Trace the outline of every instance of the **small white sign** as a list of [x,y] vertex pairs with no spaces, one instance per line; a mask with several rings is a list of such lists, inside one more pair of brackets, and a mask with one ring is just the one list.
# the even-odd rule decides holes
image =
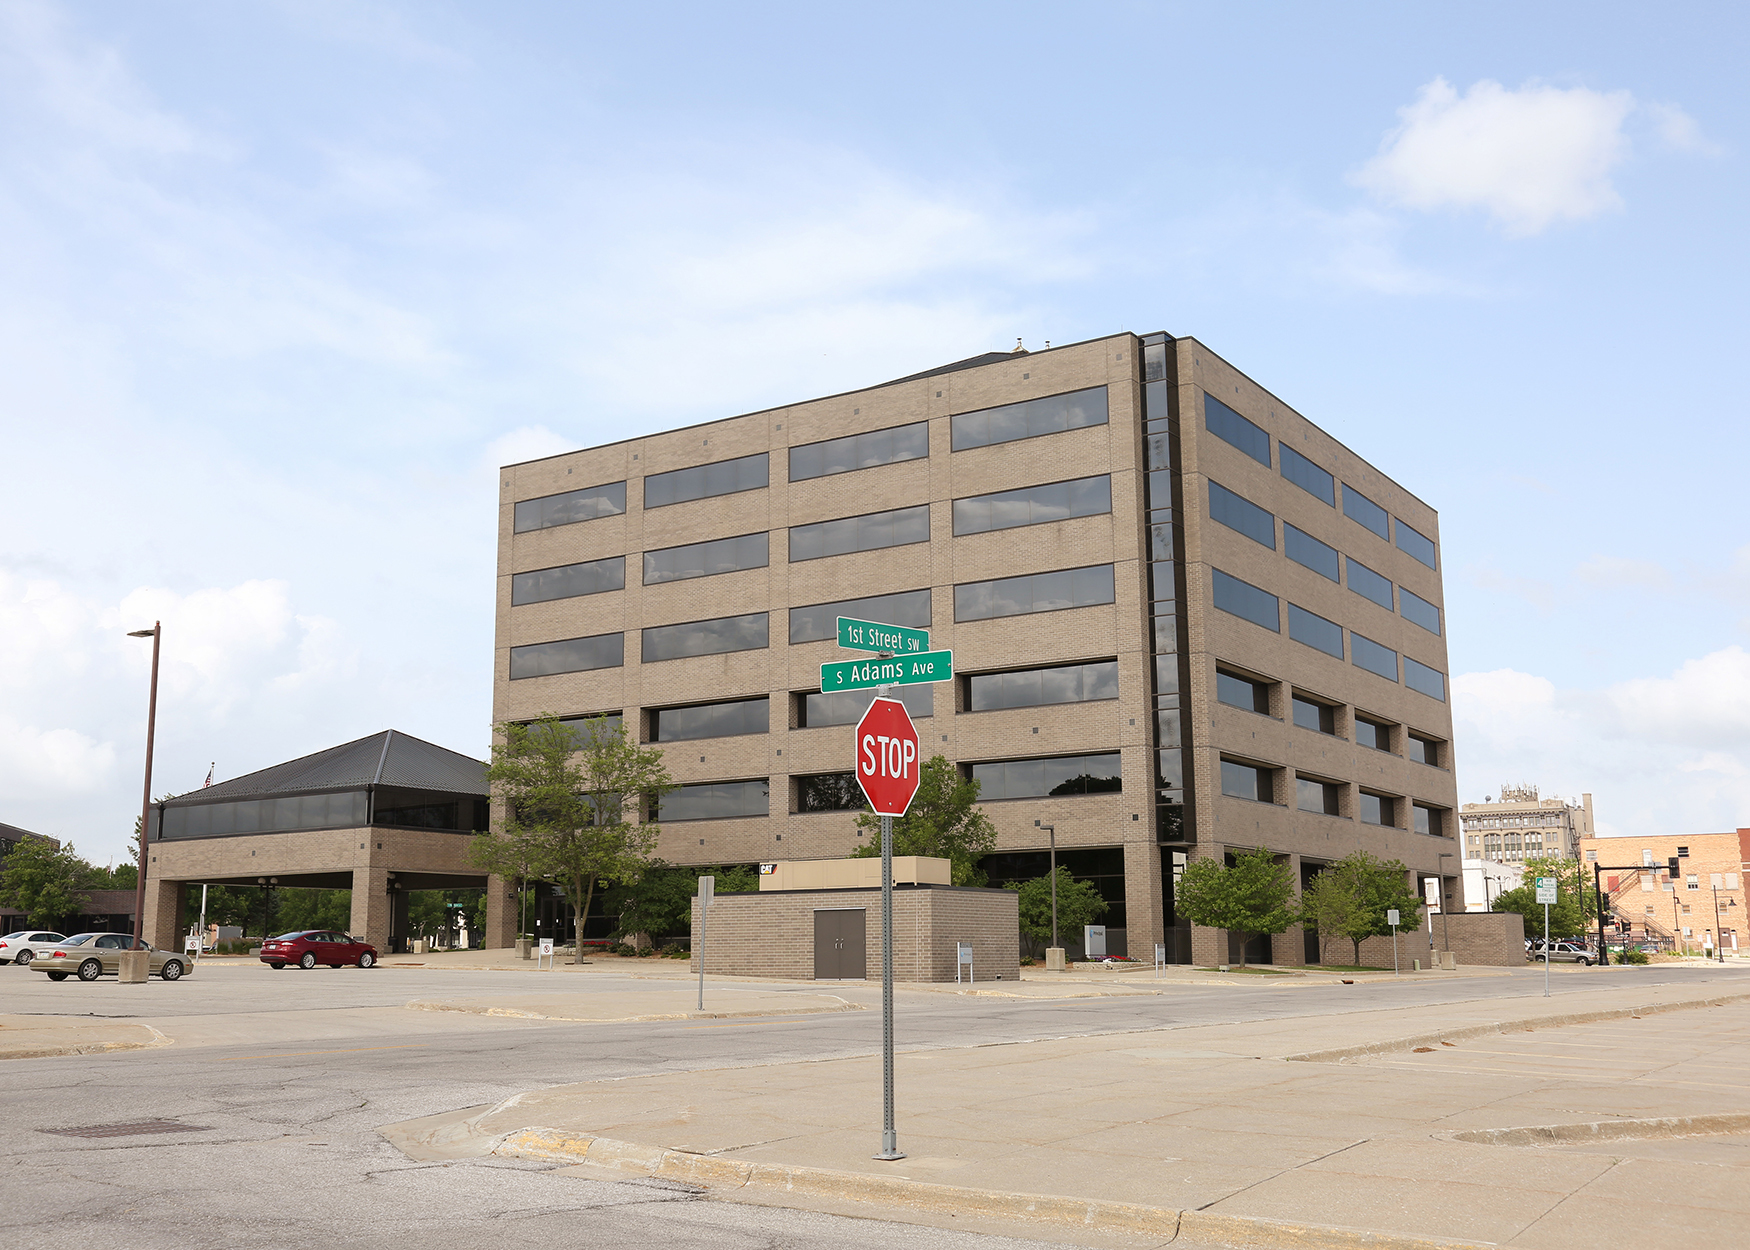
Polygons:
[[539,948],[539,954],[543,957],[551,957],[554,952],[554,942],[552,938],[541,938]]
[[1089,925],[1084,927],[1084,949],[1087,957],[1092,958],[1106,955],[1106,927],[1102,925]]
[[1548,904],[1555,904],[1557,900],[1557,879],[1552,877],[1539,877],[1536,883],[1536,901],[1539,905]]
[[1401,915],[1399,909],[1388,909],[1387,916],[1388,926],[1396,928],[1401,922]]

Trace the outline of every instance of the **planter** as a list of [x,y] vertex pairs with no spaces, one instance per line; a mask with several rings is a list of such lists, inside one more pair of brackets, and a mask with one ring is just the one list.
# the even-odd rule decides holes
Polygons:
[[530,960],[533,945],[531,940],[526,938],[518,938],[516,941],[516,949],[517,957],[522,960]]
[[418,955],[423,955],[427,953],[427,943],[425,939],[414,939],[411,945],[412,949],[411,953]]

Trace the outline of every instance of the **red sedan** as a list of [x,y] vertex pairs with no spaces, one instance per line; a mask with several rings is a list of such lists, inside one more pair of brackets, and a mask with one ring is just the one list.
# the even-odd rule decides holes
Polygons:
[[363,968],[371,968],[377,962],[377,951],[372,945],[339,932],[318,930],[291,932],[263,941],[259,959],[277,970],[291,963],[308,970],[322,963],[335,968],[350,964]]

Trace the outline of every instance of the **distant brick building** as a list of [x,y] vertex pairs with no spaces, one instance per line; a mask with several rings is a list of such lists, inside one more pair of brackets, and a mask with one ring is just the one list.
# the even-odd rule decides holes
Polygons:
[[[1588,870],[1597,865],[1603,889],[1610,897],[1609,914],[1623,935],[1662,942],[1695,954],[1711,944],[1728,956],[1750,954],[1750,935],[1747,931],[1744,871],[1750,856],[1750,828],[1727,833],[1585,838],[1580,841],[1581,860]],[[1669,869],[1669,860],[1676,858],[1678,870],[1674,878]]]

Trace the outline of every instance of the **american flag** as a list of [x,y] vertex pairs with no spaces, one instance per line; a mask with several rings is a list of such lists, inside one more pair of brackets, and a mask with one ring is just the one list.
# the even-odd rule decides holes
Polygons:
[[203,784],[202,788],[210,787],[213,781],[214,771],[216,767],[216,761],[210,764],[209,771]]

